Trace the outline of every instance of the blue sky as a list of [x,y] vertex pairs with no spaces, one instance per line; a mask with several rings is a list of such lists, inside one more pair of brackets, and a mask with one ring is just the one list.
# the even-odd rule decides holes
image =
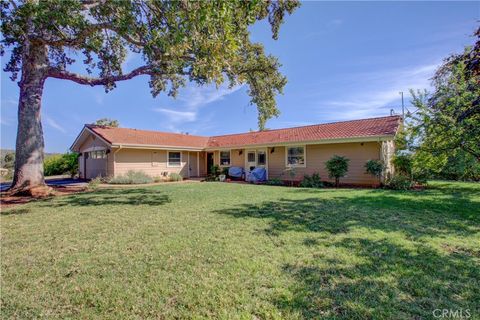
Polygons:
[[[478,2],[305,2],[282,26],[279,40],[273,42],[268,24],[261,22],[252,27],[252,40],[264,43],[267,52],[278,57],[283,65],[282,70],[289,80],[283,94],[277,100],[281,115],[267,122],[267,128],[279,128],[350,119],[388,115],[391,108],[401,111],[399,91],[407,93],[409,88],[429,88],[429,79],[440,62],[451,53],[460,52],[464,46],[474,42],[472,34],[480,19],[480,6]],[[43,101],[42,118],[47,152],[63,152],[67,150],[84,124],[105,117],[116,119],[125,127],[189,133],[203,135],[213,135],[242,132],[257,128],[257,115],[255,106],[250,106],[245,86],[229,90],[225,87],[198,87],[192,84],[182,90],[176,100],[162,94],[154,99],[150,95],[146,76],[118,84],[117,90],[105,94],[102,87],[93,88],[55,79],[46,80]],[[9,80],[7,73],[1,72],[1,148],[14,148],[16,134],[18,86]],[[127,69],[136,66],[140,60],[131,55],[125,65]]]

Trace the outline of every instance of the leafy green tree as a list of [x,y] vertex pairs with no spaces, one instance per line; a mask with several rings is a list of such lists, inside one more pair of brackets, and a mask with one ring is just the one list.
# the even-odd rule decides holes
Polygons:
[[417,111],[408,116],[403,148],[413,153],[412,158],[413,170],[427,172],[431,175],[442,178],[462,177],[462,179],[478,179],[478,170],[480,160],[480,60],[480,28],[476,31],[477,41],[474,47],[466,47],[463,53],[450,56],[436,72],[432,82],[434,89],[431,93],[410,90],[413,98],[412,103]]
[[95,123],[95,125],[105,126],[114,127],[119,127],[119,121],[117,120],[106,118],[100,118],[102,119],[98,119]]
[[[300,3],[296,1],[283,0],[275,1],[171,1],[137,0],[126,1],[62,0],[28,1],[1,0],[0,7],[2,18],[1,32],[2,56],[5,47],[9,47],[11,54],[4,71],[10,72],[13,82],[21,72],[19,84],[20,91],[15,173],[11,193],[28,193],[32,188],[45,186],[43,171],[44,146],[43,133],[40,117],[41,102],[45,80],[51,78],[71,81],[83,85],[94,86],[103,85],[106,91],[114,89],[118,81],[124,81],[144,75],[149,77],[149,84],[153,97],[164,91],[175,97],[179,89],[189,81],[200,85],[229,83],[230,87],[241,84],[247,84],[251,103],[257,106],[259,127],[263,128],[268,119],[278,115],[275,98],[283,89],[287,80],[279,71],[280,64],[276,58],[265,54],[262,44],[251,42],[249,28],[257,21],[267,19],[272,29],[273,38],[277,39],[280,27],[286,14],[291,14]],[[144,64],[128,71],[122,70],[122,64],[129,53],[141,55]],[[83,64],[87,75],[74,72],[68,69],[75,62]]]
[[78,173],[78,169],[79,165],[78,160],[79,154],[74,152],[69,152],[63,155],[63,161],[64,173],[66,173],[70,174],[72,178]]
[[10,169],[14,167],[15,157],[15,153],[11,152],[9,152],[5,154],[2,165],[5,168]]
[[77,174],[78,170],[78,153],[66,153],[64,154],[59,154],[46,157],[44,161],[44,172],[46,176],[69,174],[73,177]]
[[412,176],[412,154],[408,153],[398,153],[392,158],[392,162],[394,166],[396,174],[398,174],[410,177]]
[[344,177],[348,171],[349,163],[349,159],[343,156],[334,155],[332,158],[327,161],[325,165],[329,175],[329,178],[334,178],[335,180],[335,185],[338,189],[340,178]]

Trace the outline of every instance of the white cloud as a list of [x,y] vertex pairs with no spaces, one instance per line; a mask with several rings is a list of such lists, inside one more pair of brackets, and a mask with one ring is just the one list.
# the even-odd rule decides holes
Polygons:
[[13,105],[15,106],[18,105],[18,100],[13,99],[9,98],[5,99],[3,99],[1,100],[1,104],[2,106]]
[[328,25],[333,27],[337,27],[343,24],[343,21],[344,20],[336,18],[338,19],[333,19],[328,22]]
[[[348,80],[355,84],[338,99],[322,102],[319,106],[317,114],[323,119],[328,120],[340,120],[378,116],[383,116],[387,115],[392,107],[399,107],[397,104],[400,98],[399,92],[403,90],[406,103],[408,105],[408,89],[426,89],[430,88],[430,80],[439,64],[430,64],[406,69],[394,69],[377,72],[363,73],[354,74],[349,76]],[[400,110],[396,108],[397,113]],[[395,101],[396,105],[392,105]]]
[[106,95],[99,92],[95,92],[93,96],[94,99],[97,105],[103,105],[105,96]]
[[0,116],[0,124],[3,125],[8,126],[10,125],[10,121],[3,116]]
[[335,18],[320,24],[319,28],[312,32],[308,33],[304,36],[305,39],[319,37],[330,33],[336,30],[343,25],[344,21],[344,20],[339,18]]
[[202,87],[198,86],[190,86],[185,89],[179,96],[179,100],[184,102],[186,107],[190,109],[196,109],[222,99],[226,96],[231,94],[241,89],[241,85],[236,86],[230,89],[226,84],[223,84],[217,88],[213,85],[206,86]]
[[53,128],[63,133],[66,133],[66,130],[59,124],[53,119],[48,116],[45,116],[45,120],[47,124],[48,125]]
[[[192,122],[198,122],[198,115],[201,109],[202,108],[210,104],[221,100],[225,97],[239,90],[243,86],[236,86],[230,89],[226,84],[217,87],[213,85],[205,86],[204,87],[191,85],[181,91],[178,99],[182,104],[175,110],[168,108],[161,107],[159,108],[153,108],[152,111],[160,113],[167,118],[163,122],[162,128],[163,127],[170,131],[176,132],[180,132],[179,128],[185,123],[190,123],[189,126],[190,130],[197,131],[190,126]],[[209,123],[203,119],[201,122],[203,127],[208,127]]]
[[165,108],[154,108],[153,111],[164,114],[165,115],[169,118],[169,120],[177,123],[180,122],[188,122],[195,121],[197,116],[197,113],[193,111],[177,111]]

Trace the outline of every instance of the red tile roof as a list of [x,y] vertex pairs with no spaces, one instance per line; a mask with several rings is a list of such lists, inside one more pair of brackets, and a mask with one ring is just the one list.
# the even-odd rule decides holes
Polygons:
[[198,136],[183,134],[155,131],[131,129],[125,128],[117,128],[104,126],[90,125],[85,125],[90,129],[100,136],[105,140],[111,144],[151,145],[154,146],[165,146],[189,148],[196,148],[201,149],[205,148],[209,139],[208,137]]
[[210,137],[208,147],[229,147],[247,145],[261,145],[274,143],[293,142],[311,141],[337,139],[384,136],[395,135],[400,123],[400,116],[389,116],[384,117],[338,122],[314,125],[290,128],[269,130],[237,134]]
[[384,117],[338,122],[306,126],[290,128],[269,130],[219,136],[207,137],[173,133],[122,128],[116,128],[92,125],[86,126],[111,144],[149,145],[194,148],[220,148],[237,147],[251,145],[260,145],[289,142],[299,142],[356,138],[365,138],[395,135],[400,124],[401,116],[390,116]]

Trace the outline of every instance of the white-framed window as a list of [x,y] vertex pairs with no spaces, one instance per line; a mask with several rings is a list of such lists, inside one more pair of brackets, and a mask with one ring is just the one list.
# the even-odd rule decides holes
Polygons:
[[287,146],[286,149],[286,167],[305,167],[306,165],[306,161],[305,146]]
[[220,160],[220,165],[223,166],[230,166],[231,152],[230,150],[226,151],[220,151],[220,156],[219,154]]
[[247,161],[250,163],[252,163],[256,161],[256,155],[255,151],[249,151],[247,154]]
[[180,167],[181,165],[181,152],[173,151],[168,151],[168,158],[167,167]]
[[257,151],[257,164],[258,166],[262,166],[266,165],[266,152],[264,151]]
[[99,150],[95,151],[91,151],[88,153],[88,157],[91,159],[106,159],[107,157],[106,150]]

